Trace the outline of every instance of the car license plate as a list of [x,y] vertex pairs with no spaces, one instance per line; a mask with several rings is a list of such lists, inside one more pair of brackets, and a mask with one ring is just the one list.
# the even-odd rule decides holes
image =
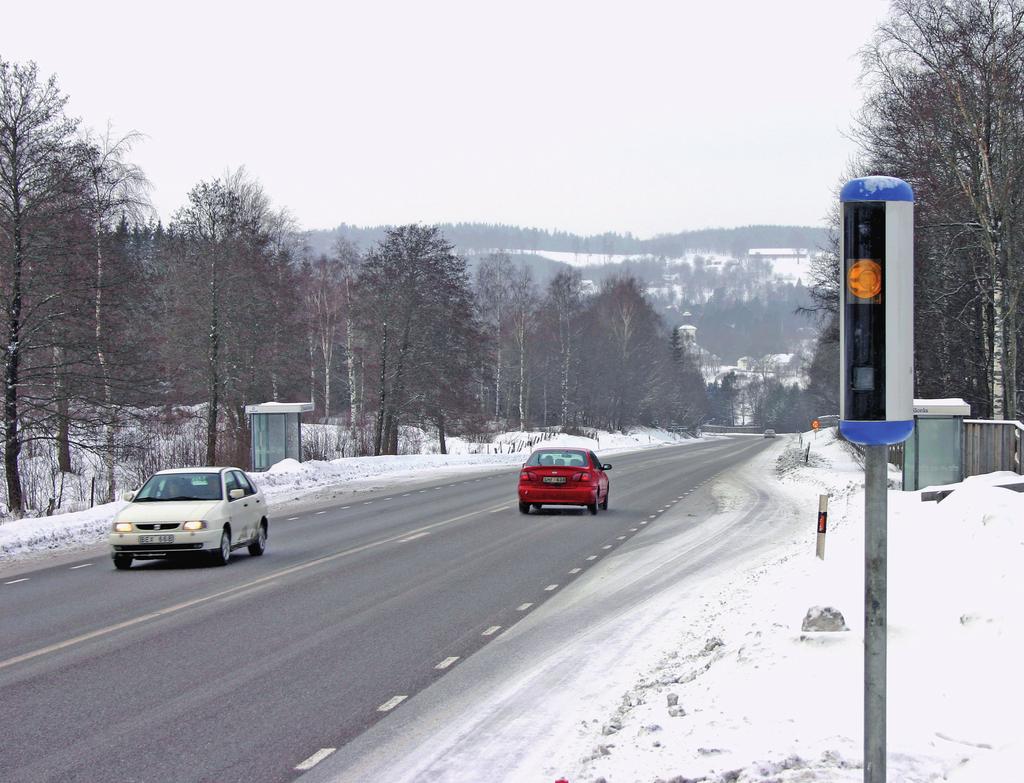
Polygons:
[[551,484],[563,484],[566,482],[566,478],[562,476],[548,476],[543,478],[543,482]]
[[139,544],[169,544],[174,542],[174,535],[139,535]]

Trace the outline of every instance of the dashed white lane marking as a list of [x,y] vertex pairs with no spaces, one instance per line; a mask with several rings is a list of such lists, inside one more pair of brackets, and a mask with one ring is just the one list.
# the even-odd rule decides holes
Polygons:
[[422,537],[430,535],[430,531],[424,531],[400,540],[398,541],[401,543],[412,541]]
[[586,558],[586,560],[591,561],[595,560],[599,556],[595,555],[591,555]]
[[620,536],[616,539],[621,541],[626,539],[626,536]]
[[306,771],[312,768],[336,751],[336,748],[322,748],[312,755],[294,767],[295,771]]
[[420,493],[424,493],[428,490],[423,489],[418,491]]
[[637,532],[638,530],[638,528],[632,528],[631,527],[630,532]]
[[346,510],[351,508],[351,506],[345,506],[340,508],[342,509],[340,510]]
[[297,517],[291,517],[286,520],[288,521],[294,521],[299,519],[299,517],[295,516]]
[[407,497],[412,493],[405,493],[401,496],[403,497]]
[[482,632],[481,636],[490,636],[496,633],[501,628],[500,624],[495,626],[492,626]]
[[656,515],[651,515],[647,518],[650,519],[655,519],[656,517]]
[[573,575],[579,573],[582,569],[578,567],[574,568],[569,571],[569,574]]
[[325,511],[318,511],[317,510],[316,515],[322,515],[328,513]]
[[482,479],[477,479],[473,480],[474,482],[475,483],[480,481]]
[[679,496],[678,495],[677,500],[681,500],[684,499],[684,496]]
[[552,584],[547,586],[543,589],[546,591],[552,591],[556,590],[559,586],[558,584]]
[[11,585],[23,582],[29,581],[29,578],[19,578],[21,579],[17,579],[9,581],[4,583],[6,585]]
[[385,497],[387,498],[383,498],[382,501],[388,501],[393,500],[393,497]]
[[438,490],[438,491],[444,488],[443,486],[438,486],[433,488],[434,490]]
[[399,695],[392,698],[377,708],[377,711],[384,712],[388,712],[396,707],[407,698],[407,695]]
[[435,669],[442,670],[448,668],[458,660],[459,660],[459,656],[454,656],[445,659],[435,666]]
[[645,525],[649,522],[647,520],[643,520],[638,523],[641,525]]
[[601,548],[607,550],[612,548],[612,545],[605,545]]
[[529,608],[533,606],[533,603],[524,603],[517,607],[517,611],[521,611],[520,612],[528,610]]
[[77,570],[82,568],[89,567],[93,565],[93,563],[87,563],[71,567],[69,570]]
[[363,502],[363,505],[369,505],[373,503],[373,501],[367,501]]

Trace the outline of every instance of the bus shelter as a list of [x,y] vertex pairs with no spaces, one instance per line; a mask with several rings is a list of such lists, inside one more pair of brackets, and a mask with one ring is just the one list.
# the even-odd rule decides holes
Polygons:
[[251,469],[255,471],[265,471],[274,464],[288,458],[302,462],[301,413],[314,411],[313,402],[292,403],[268,402],[260,404],[246,406],[245,410],[250,422],[251,444]]
[[970,406],[962,398],[944,399],[917,399],[913,400],[914,430],[905,443],[903,470],[903,490],[914,491],[923,487],[958,483],[963,480],[964,420],[970,416]]

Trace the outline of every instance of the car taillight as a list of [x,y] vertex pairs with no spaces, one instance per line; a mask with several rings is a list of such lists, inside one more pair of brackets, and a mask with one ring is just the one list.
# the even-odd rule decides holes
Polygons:
[[520,479],[524,481],[535,481],[534,476],[531,472],[523,471],[520,475]]
[[590,473],[586,472],[582,472],[574,474],[573,480],[578,481],[590,481]]

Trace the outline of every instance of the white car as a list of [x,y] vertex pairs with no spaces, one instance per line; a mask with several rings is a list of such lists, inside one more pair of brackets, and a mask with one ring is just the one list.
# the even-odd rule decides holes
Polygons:
[[208,554],[219,566],[228,563],[232,550],[246,545],[251,556],[264,554],[268,535],[268,511],[264,497],[241,469],[230,467],[204,467],[167,470],[156,473],[136,492],[125,493],[123,499],[130,503],[115,516],[109,539],[113,561],[117,569],[128,569],[134,559],[166,558],[173,555],[193,553]]

